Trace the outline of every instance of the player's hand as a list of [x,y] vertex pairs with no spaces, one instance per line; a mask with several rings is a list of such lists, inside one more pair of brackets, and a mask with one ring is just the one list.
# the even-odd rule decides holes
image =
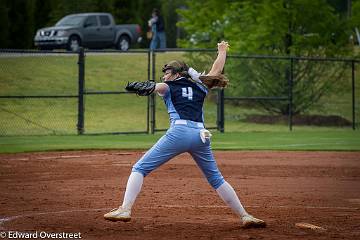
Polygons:
[[225,52],[229,49],[230,45],[229,46],[228,42],[224,41],[221,41],[221,42],[217,44],[218,50],[218,52]]

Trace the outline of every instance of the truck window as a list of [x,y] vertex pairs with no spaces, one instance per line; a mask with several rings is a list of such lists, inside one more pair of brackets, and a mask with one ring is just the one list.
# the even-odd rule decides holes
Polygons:
[[84,26],[89,27],[93,26],[97,26],[98,25],[96,16],[89,16],[86,20]]
[[104,15],[101,15],[100,18],[100,22],[102,26],[105,26],[110,25],[111,22],[110,21],[109,17]]
[[57,22],[55,26],[75,26],[80,25],[80,23],[84,20],[84,16],[79,16],[69,15],[71,16],[67,16],[61,19],[61,20]]

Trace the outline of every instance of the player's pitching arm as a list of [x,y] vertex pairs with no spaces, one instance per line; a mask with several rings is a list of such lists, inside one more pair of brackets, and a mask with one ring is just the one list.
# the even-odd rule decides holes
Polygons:
[[[225,64],[227,51],[229,47],[228,42],[223,41],[217,44],[218,51],[218,55],[213,64],[211,69],[209,73],[205,75],[201,75],[191,68],[189,69],[189,73],[192,78],[199,79],[210,89],[214,87],[225,87],[228,82],[227,78],[221,74],[223,70]],[[129,92],[135,93],[140,96],[147,96],[155,92],[161,96],[165,94],[168,89],[167,84],[163,83],[156,83],[153,81],[147,81],[143,82],[134,82],[128,83],[125,89]]]
[[210,71],[207,75],[210,76],[216,76],[221,74],[223,70],[225,63],[226,59],[227,51],[228,50],[230,45],[225,41],[223,41],[217,44],[218,51],[218,55],[214,62]]
[[227,52],[228,48],[229,50],[229,45],[227,42],[223,41],[217,44],[218,52],[217,58],[215,60],[209,73],[208,74],[200,73],[193,69],[194,68],[189,68],[188,72],[192,79],[196,81],[200,81],[209,89],[213,89],[211,88],[218,87],[222,88],[226,87],[229,81],[226,76],[222,74],[226,60]]

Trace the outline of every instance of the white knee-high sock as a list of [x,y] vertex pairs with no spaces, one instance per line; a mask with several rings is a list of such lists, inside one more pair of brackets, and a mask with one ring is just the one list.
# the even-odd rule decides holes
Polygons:
[[242,217],[248,215],[248,214],[242,205],[236,193],[232,187],[229,183],[225,181],[221,186],[216,189],[216,190],[218,194],[227,205],[240,217]]
[[126,189],[124,196],[124,201],[123,199],[122,207],[130,210],[136,199],[139,193],[140,193],[144,178],[142,174],[138,172],[132,172],[129,177],[127,184]]

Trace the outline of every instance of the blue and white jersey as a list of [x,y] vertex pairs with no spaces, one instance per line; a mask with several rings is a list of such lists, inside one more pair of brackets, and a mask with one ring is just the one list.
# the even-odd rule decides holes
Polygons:
[[172,81],[167,81],[165,82],[169,87],[167,92],[162,96],[166,105],[170,118],[170,122],[172,122],[179,119],[195,121],[196,122],[204,122],[203,110],[203,106],[204,100],[208,92],[208,89],[200,83],[189,80],[183,77],[177,79]]

